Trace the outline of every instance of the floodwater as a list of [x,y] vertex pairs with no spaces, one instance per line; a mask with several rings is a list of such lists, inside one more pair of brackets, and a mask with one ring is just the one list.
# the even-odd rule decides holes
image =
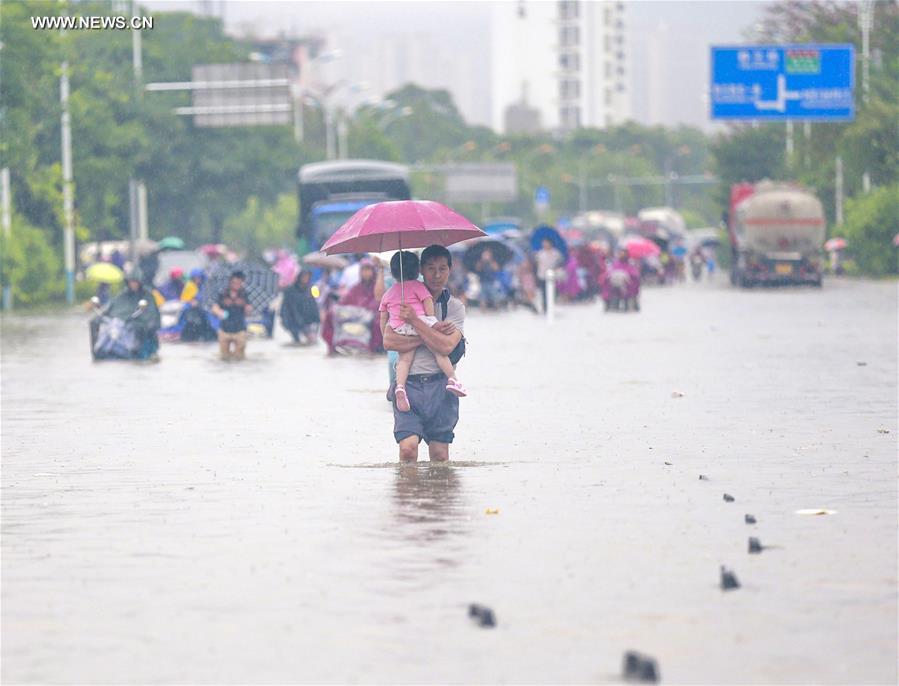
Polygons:
[[[289,348],[281,331],[274,341],[251,340],[245,364],[220,363],[212,346],[163,344],[161,364],[90,363],[85,314],[4,317],[2,325],[2,679],[4,683],[292,683],[296,682],[613,683],[619,678],[623,652],[631,648],[655,657],[666,683],[895,683],[897,677],[896,284],[845,280],[814,289],[735,291],[722,282],[645,290],[640,314],[605,314],[599,305],[561,307],[553,325],[526,312],[469,316],[469,350],[459,374],[469,388],[449,465],[397,466],[383,359],[325,359],[322,349]],[[466,616],[471,601],[495,610],[498,627],[479,629]],[[743,587],[725,594],[717,585],[721,564],[734,570]],[[747,555],[749,535],[773,548]],[[795,511],[827,507],[837,514],[805,517]]]

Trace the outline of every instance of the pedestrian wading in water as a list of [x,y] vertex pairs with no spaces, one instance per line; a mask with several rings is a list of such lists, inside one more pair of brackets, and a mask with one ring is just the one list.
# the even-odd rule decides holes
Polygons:
[[[400,315],[400,310],[403,305],[408,305],[415,313],[420,321],[430,327],[438,323],[435,313],[434,297],[425,285],[418,280],[419,272],[419,259],[413,252],[401,251],[395,254],[391,260],[391,271],[396,283],[385,292],[380,304],[381,326],[388,325],[399,335],[419,337],[415,327],[403,320]],[[410,404],[405,386],[416,350],[400,352],[396,368],[396,384],[395,393],[397,409],[404,412],[410,411]],[[447,378],[446,390],[461,398],[466,395],[465,389],[455,376],[455,370],[447,355],[432,351],[439,369]]]
[[[410,291],[415,291],[417,281],[406,281],[403,287],[406,301],[396,309],[398,321],[393,316],[388,292],[384,295],[381,317],[385,348],[399,353],[401,360],[404,354],[410,354],[406,380],[401,380],[399,369],[397,383],[404,386],[407,403],[400,405],[398,392],[394,401],[394,436],[399,446],[400,460],[404,462],[417,461],[419,443],[423,439],[429,446],[429,456],[432,461],[449,460],[449,446],[452,442],[459,415],[459,396],[466,393],[456,378],[454,367],[464,353],[465,345],[463,336],[465,308],[461,301],[450,294],[446,287],[452,270],[452,256],[444,246],[431,245],[421,253],[420,270],[424,280],[424,289],[410,297]],[[391,326],[392,322],[409,326],[417,335],[404,335]],[[430,300],[437,323],[430,323],[425,308],[425,300]],[[391,265],[395,278],[399,278],[399,255],[412,253],[397,253]],[[407,263],[414,267],[417,275],[419,264],[417,260]],[[403,276],[407,277],[407,266],[403,263]],[[438,358],[447,360],[443,368]],[[394,287],[399,295],[400,287],[397,283]]]

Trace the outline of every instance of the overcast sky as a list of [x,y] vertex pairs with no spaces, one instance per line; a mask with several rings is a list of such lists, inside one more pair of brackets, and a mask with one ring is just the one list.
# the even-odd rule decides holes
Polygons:
[[[486,67],[473,71],[475,79],[483,79],[474,92],[489,94],[490,25],[491,13],[490,2],[437,2],[422,0],[403,2],[348,2],[337,0],[322,2],[218,0],[150,0],[144,4],[155,9],[185,9],[223,14],[229,31],[244,33],[251,30],[260,35],[323,33],[353,51],[367,44],[411,34],[427,36],[441,50],[463,51],[476,63],[483,63]],[[743,42],[745,31],[757,21],[766,2],[755,0],[714,0],[694,1],[672,0],[631,0],[627,4],[634,118],[650,124],[651,114],[670,126],[682,123],[708,127],[703,95],[707,90],[709,45]],[[470,92],[467,100],[459,94],[472,119],[486,119],[490,107],[472,103]],[[662,84],[649,78],[649,63],[654,59],[663,63]],[[555,0],[525,0],[531,2]]]

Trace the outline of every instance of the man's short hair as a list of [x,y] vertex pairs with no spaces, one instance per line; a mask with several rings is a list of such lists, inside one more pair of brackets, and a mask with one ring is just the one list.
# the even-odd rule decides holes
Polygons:
[[240,270],[235,270],[230,274],[230,278],[238,278],[242,280],[246,280],[246,276],[244,272]]
[[435,244],[425,248],[421,254],[420,259],[421,268],[423,269],[428,262],[442,257],[446,258],[449,267],[452,268],[452,256],[449,250],[445,247],[440,245]]

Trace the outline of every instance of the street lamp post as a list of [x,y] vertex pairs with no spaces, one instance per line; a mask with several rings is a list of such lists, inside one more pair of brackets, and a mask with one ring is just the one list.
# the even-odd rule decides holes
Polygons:
[[858,21],[862,36],[862,86],[864,103],[868,103],[870,98],[870,34],[873,24],[874,0],[861,0],[858,4]]
[[66,283],[66,299],[68,304],[74,304],[75,239],[74,234],[74,208],[71,139],[71,122],[69,108],[69,69],[68,60],[62,63],[60,82],[60,100],[62,108],[61,121],[61,147],[63,187],[64,231],[64,252]]

